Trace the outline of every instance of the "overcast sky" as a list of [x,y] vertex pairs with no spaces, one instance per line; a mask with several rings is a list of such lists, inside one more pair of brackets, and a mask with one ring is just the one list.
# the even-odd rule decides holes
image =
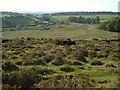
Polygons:
[[118,1],[120,0],[0,0],[0,11],[11,11],[15,12],[24,11],[32,11],[37,12],[35,11],[44,12],[54,12],[58,11],[56,12],[65,11],[118,11]]

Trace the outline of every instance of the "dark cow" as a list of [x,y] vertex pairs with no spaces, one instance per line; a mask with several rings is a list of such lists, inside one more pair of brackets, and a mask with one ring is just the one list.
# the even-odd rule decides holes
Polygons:
[[70,40],[72,39],[69,39],[65,40],[57,40],[56,44],[59,45],[75,45],[75,41]]
[[3,39],[2,42],[3,43],[4,43],[11,41],[7,39]]

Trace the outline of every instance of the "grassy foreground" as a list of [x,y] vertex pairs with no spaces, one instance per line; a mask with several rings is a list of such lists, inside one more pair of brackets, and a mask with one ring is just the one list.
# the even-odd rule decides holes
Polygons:
[[96,40],[98,39],[92,40],[72,40],[52,39],[48,39],[40,38],[42,39],[26,38],[28,39],[23,38],[21,39],[3,39],[3,57],[2,63],[3,73],[3,88],[9,87],[10,88],[14,87],[15,88],[68,88],[117,88],[118,86],[118,68],[119,54],[117,49],[118,47],[118,41],[114,39],[110,40]]

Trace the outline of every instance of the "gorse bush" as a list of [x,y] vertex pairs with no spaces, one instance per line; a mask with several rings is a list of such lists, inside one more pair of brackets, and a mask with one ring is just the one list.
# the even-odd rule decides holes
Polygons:
[[75,52],[76,53],[74,53],[70,55],[68,55],[68,59],[79,60],[79,61],[87,63],[88,62],[84,56],[83,54]]
[[55,59],[55,55],[51,54],[46,54],[48,55],[43,56],[41,59],[47,63],[48,63],[54,60]]
[[103,65],[104,63],[100,61],[96,60],[97,61],[94,61],[90,64],[93,65]]
[[73,72],[75,69],[69,66],[65,66],[63,67],[59,70],[66,72]]
[[2,55],[2,59],[7,59],[8,57],[4,54],[6,53],[1,53]]
[[103,83],[107,83],[109,81],[105,80],[101,80],[103,81],[98,81],[98,83],[102,84]]
[[24,60],[24,65],[47,65],[45,61],[44,61],[39,58],[34,58],[32,59]]
[[2,64],[2,69],[6,71],[10,71],[19,70],[19,68],[13,63],[9,61],[10,62],[6,62]]
[[56,72],[54,70],[49,67],[45,66],[36,66],[31,69],[33,70],[37,73],[41,74],[42,75],[48,75],[46,74],[50,75],[48,74],[54,74]]
[[69,60],[67,64],[72,65],[83,65],[83,63],[79,62],[81,61],[73,60]]
[[[88,53],[87,50],[83,49],[83,47],[79,47],[79,46],[77,46],[73,48],[67,49],[70,50],[70,53],[67,56],[68,59],[79,60],[79,61],[85,62],[86,64],[87,61],[85,57],[88,57]],[[71,49],[71,50],[70,50]]]
[[81,62],[77,61],[73,61],[72,64],[73,65],[83,65]]
[[58,75],[53,78],[56,80],[67,79],[71,79],[75,77],[72,75]]
[[51,63],[56,66],[67,64],[67,61],[65,59],[61,58],[57,58],[57,60],[55,60]]
[[32,71],[28,70],[24,70],[22,71],[15,72],[9,73],[5,73],[3,74],[2,83],[4,84],[8,84],[16,88],[32,88],[35,82],[36,84],[37,82],[38,81],[42,78],[40,77],[35,73]]
[[12,89],[11,85],[7,84],[5,84],[2,86],[2,90],[12,90]]
[[24,63],[22,61],[18,61],[14,64],[18,65],[22,65]]
[[95,56],[96,58],[96,54],[95,50],[88,50],[88,57],[91,59],[93,59]]
[[113,64],[111,63],[109,63],[105,65],[107,66],[105,67],[111,68],[109,67],[114,68],[115,68],[117,67]]
[[37,88],[87,88],[94,87],[95,84],[91,79],[85,78],[84,79],[82,78],[78,79],[65,79],[55,80],[51,79],[46,81],[42,81],[37,84],[34,84],[34,87]]

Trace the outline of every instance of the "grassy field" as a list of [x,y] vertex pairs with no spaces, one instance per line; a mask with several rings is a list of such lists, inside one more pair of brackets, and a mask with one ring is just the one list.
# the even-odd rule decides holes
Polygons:
[[22,17],[24,16],[20,17],[14,17],[4,18],[2,19],[2,23],[3,27],[10,27],[10,24],[9,26],[8,22],[13,26],[23,26],[32,25],[36,22],[30,18],[26,17]]
[[[104,21],[112,19],[113,17],[117,17],[118,15],[117,14],[111,15],[112,14],[100,15],[102,14],[98,15],[100,14],[96,15],[92,14],[94,15],[82,15],[86,18],[95,18],[97,16],[101,17],[100,18],[100,22],[104,22]],[[67,18],[71,16],[69,16],[54,16],[52,17],[58,20],[66,20],[69,19]],[[73,16],[79,17],[81,15],[75,15]]]
[[3,15],[1,12],[0,14],[0,18],[5,17],[10,17],[12,15],[6,14]]
[[101,39],[105,38],[103,39],[108,38],[118,38],[118,33],[110,32],[109,32],[102,30],[97,29],[97,25],[88,25],[73,23],[69,24],[71,25],[63,25],[62,28],[55,28],[55,27],[50,30],[42,30],[44,31],[38,30],[32,30],[16,31],[6,31],[2,32],[3,38],[11,38],[11,39],[16,37],[20,38],[24,37],[25,38],[29,37],[38,38],[58,38],[56,39],[63,38],[79,39],[90,39],[97,38]]

